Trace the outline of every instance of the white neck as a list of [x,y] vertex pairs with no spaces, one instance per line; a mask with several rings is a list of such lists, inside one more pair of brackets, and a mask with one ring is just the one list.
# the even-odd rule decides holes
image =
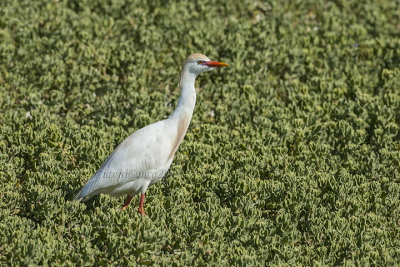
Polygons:
[[183,68],[180,79],[180,83],[181,95],[178,101],[178,104],[174,111],[170,117],[170,119],[176,120],[180,120],[183,118],[191,119],[195,105],[196,99],[195,80],[197,75],[190,72],[184,68]]

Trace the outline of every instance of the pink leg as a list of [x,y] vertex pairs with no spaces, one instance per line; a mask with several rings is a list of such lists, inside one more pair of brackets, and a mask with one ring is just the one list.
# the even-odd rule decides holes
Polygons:
[[142,196],[141,197],[140,201],[139,208],[138,212],[144,217],[145,217],[145,213],[143,208],[143,204],[145,196],[145,193],[144,193],[140,195]]
[[127,209],[127,207],[131,201],[133,197],[132,196],[128,196],[128,197],[125,202],[124,206],[122,208],[122,212],[126,207]]

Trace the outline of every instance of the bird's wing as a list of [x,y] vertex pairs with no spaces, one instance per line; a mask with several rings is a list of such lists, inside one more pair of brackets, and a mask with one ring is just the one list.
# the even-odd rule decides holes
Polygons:
[[168,157],[164,151],[168,150],[169,143],[165,136],[164,131],[165,121],[160,121],[143,128],[137,131],[124,140],[105,161],[100,168],[76,196],[74,200],[86,200],[93,196],[91,194],[101,189],[112,188],[140,178],[150,178],[157,175],[157,173],[150,173],[164,171],[159,168]]

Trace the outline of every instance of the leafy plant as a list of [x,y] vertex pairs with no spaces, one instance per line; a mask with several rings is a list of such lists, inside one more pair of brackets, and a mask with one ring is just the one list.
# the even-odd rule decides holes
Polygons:
[[[4,0],[0,11],[0,263],[20,265],[95,265],[246,265],[342,265],[347,264],[398,265],[400,256],[399,211],[400,117],[400,70],[399,5],[397,1],[188,1],[62,1],[22,1]],[[201,52],[213,59],[229,63],[231,67],[199,77],[197,83],[198,98],[192,122],[167,177],[148,191],[145,205],[148,217],[140,218],[135,205],[120,213],[123,200],[101,195],[85,205],[70,201],[118,144],[137,129],[168,116],[173,110],[179,97],[178,80],[182,62],[191,52]]]

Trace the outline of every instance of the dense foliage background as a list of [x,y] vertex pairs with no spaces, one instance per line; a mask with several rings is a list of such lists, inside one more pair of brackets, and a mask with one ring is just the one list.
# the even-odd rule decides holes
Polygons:
[[[363,263],[391,265],[400,263],[400,132],[400,1],[227,1],[151,1],[127,0],[31,1],[3,0],[0,11],[0,264],[7,264],[173,264],[257,265],[272,264],[326,264]],[[148,190],[145,205],[147,217],[143,219],[137,212],[138,196],[125,213],[120,211],[124,199],[102,195],[84,204],[70,201],[118,144],[136,130],[150,123],[166,118],[173,111],[179,96],[178,82],[181,63],[192,52],[201,52],[213,59],[229,63],[230,67],[201,75],[197,82],[198,100],[192,122],[166,179]]]

